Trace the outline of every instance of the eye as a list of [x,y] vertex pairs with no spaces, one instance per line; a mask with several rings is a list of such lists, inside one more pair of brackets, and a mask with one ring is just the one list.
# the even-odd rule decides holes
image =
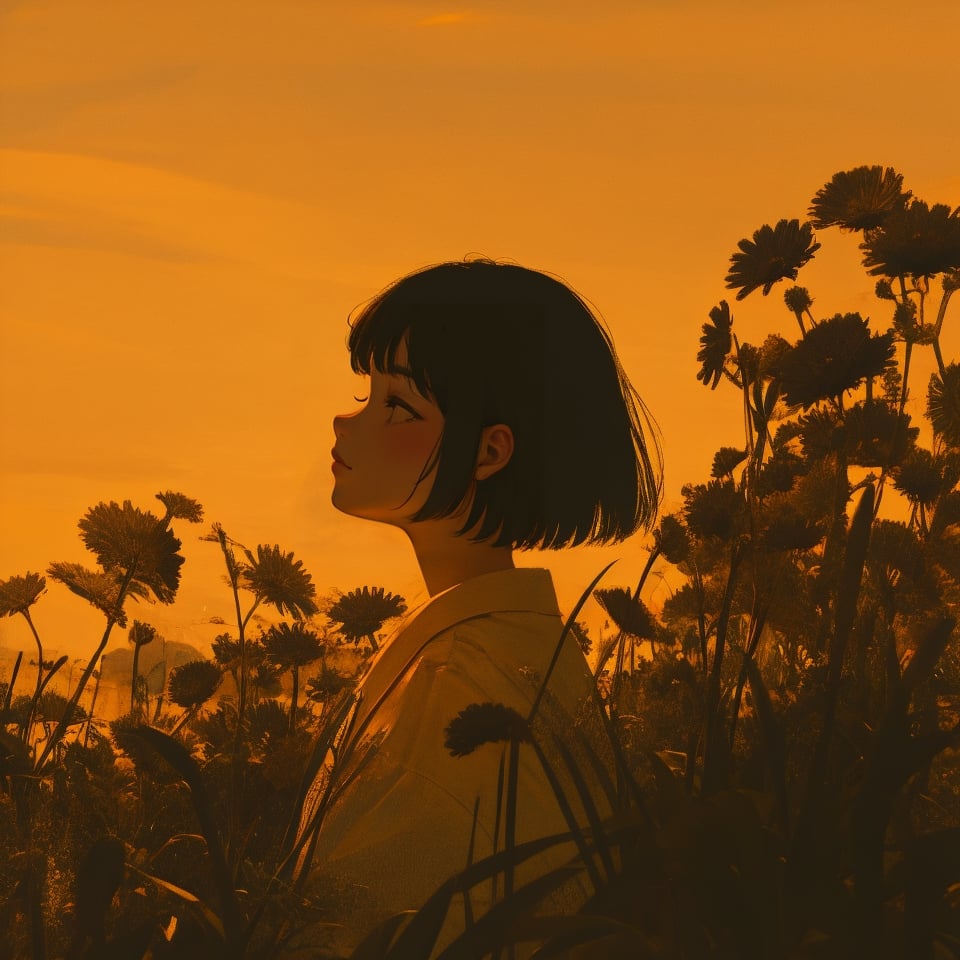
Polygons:
[[391,419],[393,409],[399,408],[410,414],[409,418],[400,422],[410,422],[421,419],[421,418],[412,408],[395,396],[389,396],[384,400],[384,405],[391,410]]

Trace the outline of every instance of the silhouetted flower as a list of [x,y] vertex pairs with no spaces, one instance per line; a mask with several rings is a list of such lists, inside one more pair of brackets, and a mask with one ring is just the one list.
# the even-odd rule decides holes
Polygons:
[[754,384],[759,378],[761,362],[761,351],[749,343],[743,343],[738,346],[736,357],[738,368],[740,372],[740,383]]
[[913,505],[931,506],[944,490],[944,479],[941,462],[930,451],[923,448],[915,448],[894,471],[894,487],[905,496]]
[[936,373],[931,375],[928,387],[927,415],[931,422],[936,433],[943,437],[946,443],[954,447],[960,447],[960,365],[951,363],[946,366],[943,379]]
[[[906,342],[921,342],[924,333],[916,322],[917,306],[913,301],[906,300],[896,304],[893,317],[893,327],[896,333]],[[930,325],[923,325],[931,329]]]
[[15,575],[5,580],[0,580],[0,617],[26,613],[45,591],[46,581],[44,577],[37,573],[28,572],[24,575]]
[[291,625],[285,622],[278,625],[271,626],[264,636],[264,643],[267,659],[283,670],[304,666],[317,660],[323,655],[324,646],[322,641],[316,633],[298,624]]
[[359,644],[360,639],[366,638],[376,652],[378,646],[375,635],[387,620],[401,616],[407,609],[402,597],[386,592],[383,587],[370,588],[365,585],[362,590],[358,588],[342,596],[327,610],[326,615],[331,622],[339,624],[338,631],[347,639]]
[[761,543],[765,549],[776,552],[810,549],[822,540],[826,533],[822,526],[809,520],[793,506],[786,505],[779,507],[762,534]]
[[[662,617],[665,622],[690,621],[696,622],[703,609],[703,599],[699,591],[689,582],[685,582],[663,601]],[[720,598],[711,597],[712,601]]]
[[213,661],[197,660],[188,662],[174,668],[171,672],[169,680],[169,696],[171,701],[186,709],[198,707],[212,697],[220,683],[221,671]]
[[222,666],[230,666],[240,659],[240,645],[238,640],[233,639],[229,633],[225,633],[216,636],[212,644],[212,651],[216,662]]
[[655,535],[662,554],[667,561],[674,564],[682,563],[689,556],[690,544],[688,533],[679,518],[673,515],[666,515],[661,518],[661,524]]
[[889,332],[871,336],[867,323],[856,313],[838,314],[810,329],[781,360],[779,368],[785,400],[790,404],[801,404],[805,409],[822,399],[839,399],[843,393],[858,386],[868,377],[879,376],[892,361],[894,356],[893,335]]
[[609,616],[618,630],[639,639],[654,639],[656,635],[655,624],[647,607],[639,597],[635,598],[628,588],[616,587],[612,588],[594,590],[594,596],[600,605]]
[[875,289],[875,294],[879,299],[888,300],[896,300],[890,281],[886,279],[881,279],[876,282]]
[[293,679],[293,687],[291,703],[291,724],[295,723],[297,712],[300,668],[320,659],[324,651],[324,645],[320,637],[314,632],[299,624],[290,625],[285,622],[278,625],[270,627],[265,636],[264,643],[267,659],[281,670],[291,670]]
[[701,347],[697,355],[697,360],[702,366],[697,378],[714,389],[717,385],[722,374],[726,358],[730,351],[732,342],[731,335],[732,318],[727,302],[724,300],[709,312],[711,323],[702,324]]
[[37,703],[37,714],[44,720],[50,722],[59,722],[65,718],[68,723],[76,723],[86,718],[87,713],[78,703],[71,708],[69,699],[57,691],[47,689],[41,694]]
[[249,711],[247,720],[249,725],[250,737],[254,742],[260,743],[281,738],[288,732],[290,725],[290,716],[284,705],[275,699],[266,699],[252,705]]
[[871,467],[891,467],[901,462],[908,454],[919,434],[919,428],[910,426],[911,418],[909,414],[901,413],[884,402],[870,401],[857,404],[847,411],[845,419],[845,438],[848,461],[852,464]]
[[740,531],[743,519],[744,505],[743,497],[731,480],[711,480],[707,485],[685,485],[681,491],[685,501],[684,512],[688,529],[696,536],[705,538],[716,537],[722,540],[728,540]]
[[531,738],[529,724],[516,710],[499,703],[486,702],[471,705],[460,711],[445,729],[445,746],[453,757],[466,756],[484,744],[508,741],[529,742]]
[[282,691],[281,675],[282,671],[272,663],[260,662],[250,672],[250,681],[258,696],[267,697],[279,696]]
[[747,458],[747,450],[730,447],[721,447],[714,456],[712,465],[711,476],[718,479],[727,476],[731,476],[734,469]]
[[790,343],[784,338],[777,334],[770,334],[764,340],[759,350],[759,368],[758,373],[760,377],[775,379],[779,377],[780,361],[792,348]]
[[132,575],[134,581],[149,590],[162,603],[172,603],[180,583],[180,569],[185,559],[178,553],[181,543],[164,523],[152,513],[135,508],[128,499],[121,506],[115,502],[97,504],[78,522],[85,546],[95,554],[100,565],[107,571],[120,571],[122,575]]
[[796,478],[804,472],[803,459],[786,449],[778,449],[762,466],[758,474],[757,480],[756,491],[761,498],[777,492],[787,492],[792,488]]
[[[122,609],[117,607],[121,585],[115,573],[91,570],[79,564],[67,562],[53,562],[46,572],[55,580],[67,587],[70,591],[86,600],[108,617],[114,619],[121,628],[126,627],[126,616]],[[142,597],[146,596],[146,589],[133,580],[128,587],[128,593]]]
[[811,307],[813,301],[806,288],[798,286],[793,286],[786,290],[784,294],[784,301],[789,310],[799,317]]
[[911,192],[902,190],[903,176],[890,167],[886,168],[877,165],[859,167],[835,174],[831,180],[816,193],[808,212],[813,226],[819,229],[837,225],[844,231],[871,229],[880,226],[891,212],[904,206],[911,196]]
[[275,607],[281,615],[289,614],[297,620],[316,614],[319,609],[315,601],[316,590],[309,573],[303,569],[302,561],[294,560],[294,553],[283,554],[278,546],[258,545],[256,556],[250,551],[245,551],[248,563],[241,568],[242,585],[252,592],[261,600]]
[[318,702],[325,702],[345,689],[354,686],[356,682],[353,678],[341,674],[323,665],[320,673],[307,681],[306,687],[308,699]]
[[947,205],[937,204],[932,207],[921,201],[912,201],[909,206],[893,211],[885,220],[882,227],[868,232],[859,248],[864,252],[863,263],[870,274],[891,277],[909,276],[926,277],[960,267],[960,207],[951,211]]
[[813,240],[812,226],[808,223],[800,224],[798,219],[789,220],[781,219],[775,227],[764,225],[754,233],[752,241],[744,239],[738,243],[741,252],[732,255],[730,271],[725,279],[728,289],[738,289],[737,299],[741,300],[759,287],[763,286],[763,294],[767,295],[774,284],[784,278],[796,279],[799,269],[811,259],[821,245]]
[[[814,457],[808,462],[806,472],[799,476],[790,492],[790,501],[807,518],[817,521],[834,517],[838,501],[838,478],[836,456],[827,455],[823,457]],[[846,479],[843,503],[850,495],[850,481]]]
[[866,569],[881,587],[881,594],[891,599],[899,592],[924,586],[925,565],[922,548],[915,532],[902,522],[879,519],[874,522],[871,531],[866,562]]
[[203,517],[203,508],[199,502],[178,492],[166,491],[155,495],[163,503],[166,510],[163,522],[168,522],[172,519],[180,519],[193,523],[199,523]]
[[157,632],[156,628],[149,624],[136,620],[131,625],[128,635],[128,641],[136,647],[140,647],[148,644],[157,638]]
[[815,409],[798,419],[799,437],[804,455],[808,461],[820,460],[840,451],[844,447],[846,432],[843,423],[831,409]]

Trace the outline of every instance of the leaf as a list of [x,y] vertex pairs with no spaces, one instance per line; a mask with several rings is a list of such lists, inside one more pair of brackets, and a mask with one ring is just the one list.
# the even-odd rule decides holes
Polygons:
[[242,929],[241,918],[235,892],[228,870],[213,809],[207,793],[199,767],[184,746],[172,737],[161,731],[146,725],[140,725],[130,729],[128,734],[142,739],[166,760],[183,778],[190,788],[191,798],[207,847],[213,873],[215,885],[224,915],[225,926],[220,928],[230,947],[238,947]]
[[538,708],[560,655],[566,637],[580,612],[596,585],[604,575],[617,560],[613,560],[602,569],[583,592],[575,605],[573,610],[565,622],[552,657],[527,717],[527,722],[532,723],[536,715]]
[[774,712],[768,690],[753,656],[745,660],[745,666],[761,731],[767,763],[773,780],[781,826],[786,834],[788,828],[788,803],[786,783],[786,753],[783,734]]
[[546,940],[544,944],[531,955],[530,960],[550,960],[555,957],[569,957],[568,951],[579,945],[590,943],[594,944],[594,950],[587,955],[594,957],[629,957],[633,960],[657,960],[665,955],[640,929],[618,920],[604,916],[579,914],[574,916],[527,917],[518,922],[517,930],[537,940]]
[[[578,871],[576,867],[560,867],[518,888],[512,895],[496,904],[468,930],[455,939],[449,946],[438,955],[437,960],[469,960],[481,956],[503,945],[516,942],[519,938],[513,929],[513,924],[528,915],[535,906]],[[398,954],[398,957],[408,957],[413,954]]]
[[417,911],[409,910],[394,915],[377,925],[361,942],[350,955],[350,960],[382,960],[400,928]]
[[204,902],[191,892],[171,882],[146,872],[132,864],[127,863],[128,868],[137,873],[158,887],[197,907],[206,921],[222,940],[227,940],[223,924],[218,915]]
[[[466,890],[499,874],[509,865],[515,866],[553,846],[570,841],[570,834],[562,833],[516,845],[512,850],[505,850],[479,861],[444,882],[428,899],[404,929],[387,956],[388,960],[408,960],[408,958],[429,956],[436,942],[454,894]],[[539,879],[545,888],[541,897],[578,870],[574,868],[561,868],[559,879],[556,871]],[[470,930],[476,930],[493,911],[495,907]],[[526,886],[514,892],[514,898],[520,898]],[[460,937],[451,947],[461,941]]]

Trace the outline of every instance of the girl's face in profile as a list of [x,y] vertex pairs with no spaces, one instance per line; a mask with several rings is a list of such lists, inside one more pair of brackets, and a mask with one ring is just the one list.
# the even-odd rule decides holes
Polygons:
[[367,384],[370,392],[355,399],[366,402],[358,412],[334,417],[335,455],[343,462],[333,462],[334,486],[331,503],[339,510],[350,515],[401,526],[425,503],[433,484],[435,469],[411,492],[440,440],[444,419],[438,406],[418,393],[413,382],[404,375],[406,348],[402,341],[397,349],[392,370],[388,374],[373,368]]

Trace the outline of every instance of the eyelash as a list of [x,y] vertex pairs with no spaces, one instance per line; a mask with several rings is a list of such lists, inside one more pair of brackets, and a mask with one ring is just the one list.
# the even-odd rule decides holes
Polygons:
[[[410,415],[410,420],[417,420],[421,417],[408,406],[397,398],[393,396],[389,396],[384,400],[384,405],[390,409],[400,408]],[[353,397],[356,402],[366,402],[369,398],[365,398]]]

